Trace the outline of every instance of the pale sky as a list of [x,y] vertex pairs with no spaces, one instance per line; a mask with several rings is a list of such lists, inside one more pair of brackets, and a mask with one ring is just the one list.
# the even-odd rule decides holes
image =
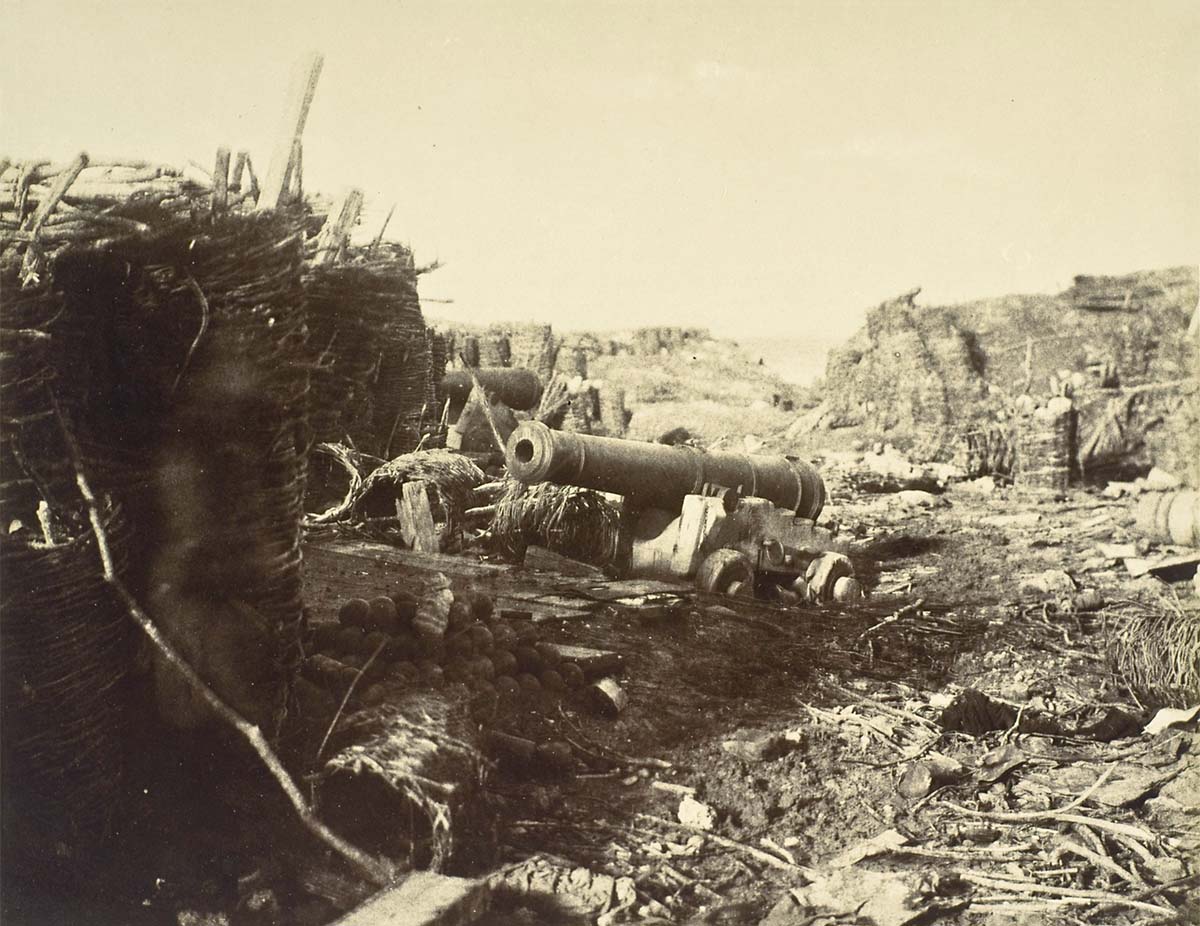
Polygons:
[[455,301],[429,307],[435,315],[472,321],[536,318],[563,328],[695,323],[726,334],[840,337],[859,324],[864,308],[919,284],[927,305],[1010,292],[1058,291],[1078,272],[1117,272],[1200,261],[1200,2],[928,2],[583,2],[484,2],[151,0],[0,0],[0,152],[14,158],[121,155],[210,165],[217,145],[248,149],[263,174],[294,65],[309,49],[324,52],[325,65],[305,135],[304,186],[332,194],[349,185],[364,189],[369,206],[363,233],[373,233],[390,204],[398,205],[388,236],[411,242],[420,263],[439,258],[445,267],[423,279],[423,295]]

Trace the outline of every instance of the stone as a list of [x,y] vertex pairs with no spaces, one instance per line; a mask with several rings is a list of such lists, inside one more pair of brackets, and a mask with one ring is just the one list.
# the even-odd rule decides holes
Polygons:
[[795,744],[782,735],[771,733],[770,734],[743,736],[723,741],[720,747],[727,753],[748,762],[772,761],[782,757],[795,748]]

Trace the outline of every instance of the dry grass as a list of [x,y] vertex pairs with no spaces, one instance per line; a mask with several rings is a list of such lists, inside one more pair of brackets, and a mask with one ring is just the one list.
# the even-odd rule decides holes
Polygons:
[[440,868],[453,851],[455,809],[464,801],[463,787],[479,782],[483,773],[483,758],[468,739],[465,729],[459,730],[451,704],[431,694],[413,693],[402,701],[359,713],[347,719],[339,738],[346,744],[323,766],[323,778],[339,774],[376,777],[423,814],[430,825],[432,868]]
[[587,489],[543,483],[531,487],[512,480],[499,502],[491,526],[491,534],[510,553],[521,554],[527,545],[536,544],[573,558],[598,565],[610,564],[617,555],[619,511],[600,494]]

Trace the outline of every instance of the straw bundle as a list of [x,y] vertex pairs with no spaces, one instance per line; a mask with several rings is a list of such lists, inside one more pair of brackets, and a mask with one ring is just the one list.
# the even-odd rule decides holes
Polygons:
[[525,547],[531,544],[540,545],[567,556],[599,565],[610,564],[617,556],[620,512],[599,493],[587,489],[544,483],[528,486],[511,479],[498,504],[491,526],[491,534],[511,554],[523,555]]
[[464,511],[475,504],[473,490],[487,480],[484,473],[468,458],[446,450],[427,450],[402,455],[380,466],[364,479],[352,505],[352,515],[360,519],[395,516],[396,502],[404,483],[418,480],[428,482],[434,488],[434,516],[447,525],[448,532],[452,533],[460,522]]
[[[413,861],[436,870],[442,868],[454,850],[454,837],[459,815],[465,810],[483,776],[483,758],[472,742],[465,716],[450,703],[433,693],[413,691],[397,701],[347,717],[337,738],[343,745],[321,770],[321,795],[328,795],[340,781],[370,777],[382,783],[424,818],[428,826],[428,852]],[[390,808],[370,808],[374,822],[386,821],[389,829],[409,817]],[[412,832],[408,836],[414,857],[419,835]],[[395,831],[392,839],[406,835]]]
[[1108,649],[1112,670],[1144,706],[1154,708],[1166,706],[1184,708],[1200,702],[1200,615],[1177,608],[1140,606],[1137,610],[1119,620],[1112,633]]
[[534,413],[535,420],[541,421],[553,429],[561,429],[564,420],[571,400],[571,394],[568,380],[560,374],[554,374],[548,381]]

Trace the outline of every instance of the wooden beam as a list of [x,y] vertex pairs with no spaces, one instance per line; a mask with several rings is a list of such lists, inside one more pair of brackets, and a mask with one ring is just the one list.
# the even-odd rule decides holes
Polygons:
[[225,147],[218,147],[216,154],[213,176],[212,209],[214,213],[224,212],[228,205],[228,192],[229,188],[228,177],[230,162],[230,150]]
[[247,163],[248,157],[248,152],[241,150],[237,154],[228,187],[233,192],[241,192],[241,179]]
[[288,192],[285,198],[289,203],[297,203],[302,202],[303,196],[303,142],[298,136],[295,140],[291,157],[291,167],[288,180]]
[[257,204],[257,211],[268,211],[279,208],[294,166],[293,160],[297,144],[302,137],[308,114],[323,65],[323,56],[318,53],[310,53],[302,62],[292,83],[269,166]]

